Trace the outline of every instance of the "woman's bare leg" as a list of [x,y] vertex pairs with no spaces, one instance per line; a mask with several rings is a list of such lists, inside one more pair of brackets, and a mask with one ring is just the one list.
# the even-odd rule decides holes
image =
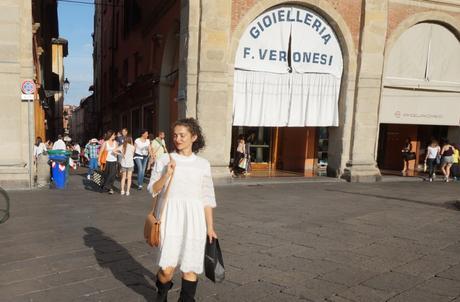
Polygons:
[[124,192],[126,176],[127,172],[122,172],[121,185],[121,192]]
[[447,177],[447,174],[445,169],[447,165],[448,164],[442,164],[441,169],[441,170],[445,177]]
[[185,273],[182,273],[182,278],[185,280],[193,282],[197,281],[197,275],[193,272],[189,272]]
[[132,171],[128,171],[127,174],[127,186],[126,191],[129,192],[131,187],[132,177]]
[[166,267],[168,268],[163,268],[158,271],[157,276],[158,280],[162,283],[164,284],[171,281],[173,277],[175,269],[175,267]]
[[451,164],[447,164],[445,167],[446,173],[445,172],[446,178],[447,179],[449,179],[450,175],[450,169],[452,165]]

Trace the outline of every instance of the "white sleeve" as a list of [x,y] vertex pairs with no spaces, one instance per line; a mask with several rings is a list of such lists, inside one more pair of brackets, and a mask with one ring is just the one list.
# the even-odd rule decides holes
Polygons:
[[211,167],[209,163],[207,163],[207,166],[205,172],[203,176],[202,189],[202,199],[203,205],[206,209],[206,207],[215,208],[216,206],[215,194],[213,182],[211,174]]
[[153,187],[154,183],[158,181],[166,172],[167,166],[169,159],[166,161],[164,157],[161,157],[160,159],[156,161],[152,170],[150,179],[149,183],[147,187],[148,191],[153,195],[151,196],[155,196],[160,192],[154,193],[153,191]]

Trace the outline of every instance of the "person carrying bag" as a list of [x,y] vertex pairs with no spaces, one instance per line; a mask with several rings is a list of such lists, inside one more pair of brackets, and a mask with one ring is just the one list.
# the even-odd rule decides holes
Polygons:
[[[160,244],[160,226],[161,222],[164,218],[165,210],[167,201],[167,197],[169,190],[173,177],[174,172],[173,171],[169,179],[167,188],[163,199],[165,203],[162,207],[158,220],[155,214],[157,206],[159,206],[158,195],[154,196],[153,198],[151,211],[148,214],[144,226],[144,236],[146,243],[152,247],[158,247]],[[170,159],[171,162],[171,156],[172,155],[168,154]]]
[[147,231],[147,240],[156,248],[157,256],[155,264],[159,268],[156,281],[157,293],[156,301],[167,301],[168,292],[173,285],[171,281],[177,267],[182,272],[182,281],[179,301],[195,301],[195,296],[198,280],[198,275],[204,273],[204,265],[206,241],[214,242],[217,238],[213,222],[213,210],[216,206],[214,187],[211,175],[211,167],[209,161],[196,155],[204,146],[204,139],[201,128],[194,118],[178,120],[174,125],[173,132],[173,139],[175,151],[169,154],[164,154],[156,160],[152,171],[148,189],[154,197],[158,196],[155,207],[154,219],[147,223],[147,227],[155,237],[149,236]]

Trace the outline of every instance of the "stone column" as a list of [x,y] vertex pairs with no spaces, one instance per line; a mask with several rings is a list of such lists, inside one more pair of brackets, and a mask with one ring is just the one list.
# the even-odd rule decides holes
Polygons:
[[384,60],[384,51],[387,32],[388,4],[388,0],[365,0],[363,17],[364,19],[360,43],[355,101],[355,106],[351,144],[351,150],[350,159],[345,170],[343,177],[350,181],[356,182],[373,181],[380,180],[381,177],[380,172],[376,165],[376,147],[378,132],[378,115],[381,92],[382,77]]
[[179,71],[178,112],[179,118],[190,117],[196,117],[197,84],[198,74],[199,51],[200,35],[200,27],[201,9],[200,0],[181,0],[180,42]]
[[[231,131],[231,123],[228,118],[231,108],[228,103],[229,98],[227,73],[228,69],[227,60],[230,36],[231,22],[231,1],[225,0],[214,0],[212,1],[201,1],[201,17],[197,16],[197,6],[192,6],[192,2],[200,2],[200,1],[190,1],[189,11],[189,31],[190,37],[188,53],[187,90],[187,112],[192,116],[193,110],[194,84],[196,80],[196,115],[205,133],[207,146],[202,155],[210,160],[214,170],[214,175],[221,173],[228,173],[229,156]],[[195,48],[194,38],[199,38],[198,43]],[[195,79],[194,66],[197,66]],[[199,27],[195,27],[198,20]],[[196,65],[194,59],[197,58]]]
[[24,79],[33,79],[32,36],[32,22],[31,1],[24,0],[8,1],[0,1],[0,25],[2,29],[0,33],[0,107],[4,109],[0,111],[0,186],[6,188],[28,188],[30,184],[29,161],[29,152],[33,142],[34,121],[33,116],[33,105],[28,108],[27,102],[21,102],[20,84]]

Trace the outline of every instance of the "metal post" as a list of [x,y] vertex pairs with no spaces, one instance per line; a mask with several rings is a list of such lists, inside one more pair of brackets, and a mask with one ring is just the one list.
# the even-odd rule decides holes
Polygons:
[[28,162],[29,170],[29,188],[32,189],[33,185],[33,171],[32,167],[33,163],[33,145],[34,137],[33,128],[31,124],[33,117],[31,107],[31,101],[27,99],[28,105],[28,122],[29,150],[29,164]]

